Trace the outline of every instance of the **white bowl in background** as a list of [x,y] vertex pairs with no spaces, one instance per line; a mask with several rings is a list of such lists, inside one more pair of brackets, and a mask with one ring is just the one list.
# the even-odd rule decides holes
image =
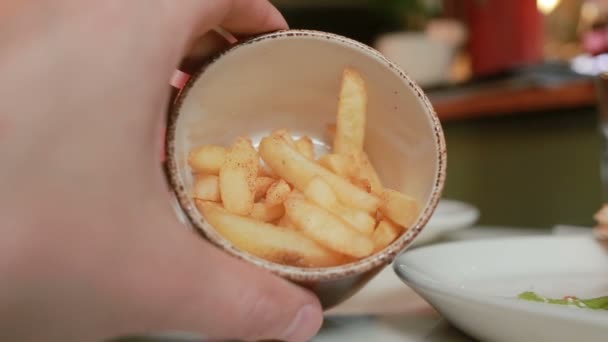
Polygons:
[[421,232],[411,246],[420,246],[437,240],[451,232],[468,228],[472,226],[478,221],[480,214],[479,209],[470,204],[455,200],[441,199],[435,211],[424,230]]
[[375,48],[390,59],[400,67],[422,87],[430,86],[443,83],[449,81],[451,67],[455,54],[455,47],[445,42],[433,38],[423,32],[395,32],[381,35],[375,43]]
[[478,339],[485,341],[606,341],[608,334],[608,312],[551,304],[524,301],[516,298],[518,294],[525,291],[535,291],[541,295],[560,298],[569,295],[585,298],[608,295],[608,248],[589,236],[551,236],[496,239],[448,243],[415,249],[398,257],[393,265],[395,271],[402,280],[427,300],[447,319],[458,328]]

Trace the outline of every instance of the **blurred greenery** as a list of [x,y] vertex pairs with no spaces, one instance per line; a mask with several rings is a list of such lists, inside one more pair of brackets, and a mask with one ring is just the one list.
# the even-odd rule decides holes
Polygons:
[[407,29],[421,29],[429,16],[434,14],[437,10],[436,6],[427,5],[428,1],[416,0],[360,0],[352,2],[338,1],[284,1],[273,1],[284,15],[292,28],[313,29],[336,33],[355,39],[367,44],[372,45],[375,38],[382,33]]
[[586,108],[490,118],[444,123],[448,152],[448,174],[444,197],[467,201],[479,207],[481,215],[480,225],[504,225],[524,227],[550,227],[557,224],[593,225],[592,215],[600,208],[602,197],[599,163],[600,159],[601,142],[597,124],[597,115],[594,108]]

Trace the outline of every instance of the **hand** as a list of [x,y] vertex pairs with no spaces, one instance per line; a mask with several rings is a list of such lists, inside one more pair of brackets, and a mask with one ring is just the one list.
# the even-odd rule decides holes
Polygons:
[[321,306],[313,295],[292,284],[220,252],[176,220],[159,163],[160,137],[169,91],[168,82],[191,40],[219,25],[236,34],[249,34],[287,27],[283,17],[265,0],[111,0],[101,1],[59,0],[50,2],[11,0],[1,3],[0,97],[0,216],[2,220],[0,227],[0,340],[97,340],[116,336],[171,331],[187,331],[213,338],[307,340],[319,329],[322,319]]

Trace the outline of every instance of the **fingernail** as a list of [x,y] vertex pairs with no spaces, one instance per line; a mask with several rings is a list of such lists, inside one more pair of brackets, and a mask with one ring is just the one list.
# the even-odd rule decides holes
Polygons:
[[309,304],[301,308],[296,315],[293,321],[285,331],[281,339],[285,341],[294,342],[304,342],[310,340],[317,332],[320,328],[322,323],[322,312],[319,307]]

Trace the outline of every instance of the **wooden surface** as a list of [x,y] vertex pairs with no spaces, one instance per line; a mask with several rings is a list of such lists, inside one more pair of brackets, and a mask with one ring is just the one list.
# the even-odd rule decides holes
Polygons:
[[478,87],[474,90],[460,91],[456,93],[450,93],[449,91],[433,92],[428,93],[431,102],[442,121],[521,113],[590,106],[596,104],[596,94],[592,80],[584,79],[565,82],[553,85],[507,86],[498,86]]

